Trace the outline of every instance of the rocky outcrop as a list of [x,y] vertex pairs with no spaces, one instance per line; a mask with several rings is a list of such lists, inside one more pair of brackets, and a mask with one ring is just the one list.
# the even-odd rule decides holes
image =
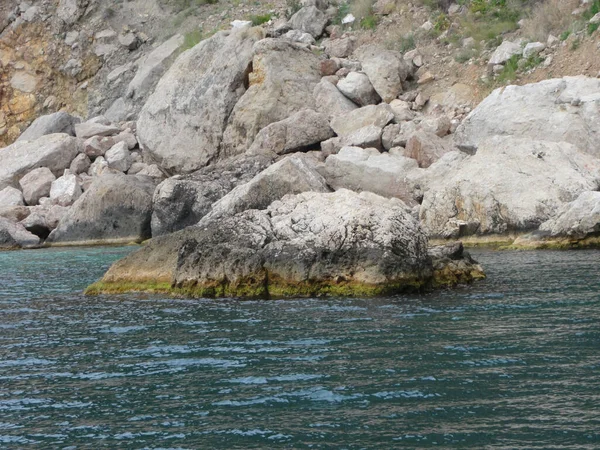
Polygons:
[[582,192],[575,200],[564,205],[556,212],[555,216],[539,226],[539,231],[546,232],[552,237],[564,236],[579,239],[583,239],[590,236],[596,236],[600,235],[600,192],[595,191],[593,192]]
[[330,295],[374,295],[420,289],[433,281],[433,264],[427,248],[427,239],[417,223],[398,200],[386,199],[370,193],[359,194],[345,190],[329,194],[309,192],[284,198],[263,211],[249,210],[218,222],[218,226],[193,227],[156,240],[113,266],[101,282],[88,289],[89,293],[138,289],[156,289],[155,279],[163,282],[157,289],[189,295],[218,297],[229,296],[272,297]]
[[107,173],[96,179],[89,188],[73,205],[57,227],[49,236],[47,242],[53,245],[59,245],[91,243],[117,243],[140,242],[150,237],[150,226],[152,206],[152,195],[155,188],[155,182],[148,177],[130,176],[118,173]]
[[457,144],[468,146],[477,146],[488,137],[495,135],[505,135],[558,142],[563,141],[571,143],[583,151],[600,158],[600,79],[584,77],[566,77],[561,79],[553,79],[523,86],[509,86],[495,90],[474,109],[456,131],[455,140]]
[[482,142],[476,154],[465,159],[456,170],[451,172],[445,177],[431,182],[425,192],[420,212],[421,220],[431,236],[447,238],[469,235],[504,234],[534,230],[543,222],[551,218],[564,203],[575,200],[580,193],[600,188],[600,161],[581,152],[571,144],[498,136]]
[[237,186],[247,182],[272,163],[272,159],[268,156],[263,155],[253,156],[240,155],[214,164],[191,174],[172,177],[164,181],[156,188],[153,198],[152,227],[152,236],[159,236],[177,231],[189,226],[197,224],[211,209],[212,205]]
[[283,120],[295,113],[305,109],[314,109],[313,90],[321,78],[319,71],[319,59],[309,50],[299,45],[283,40],[265,39],[258,42],[254,47],[254,56],[252,62],[252,71],[249,75],[249,88],[235,105],[228,122],[223,138],[221,149],[221,157],[236,155],[245,152],[251,145],[258,132],[269,124]]
[[41,138],[35,141],[19,141],[5,148],[0,150],[0,189],[9,186],[18,186],[18,181],[30,171],[40,167],[46,167],[56,175],[61,175],[78,153],[78,143],[77,139],[66,134],[52,134]]
[[162,168],[174,174],[195,171],[221,158],[220,146],[227,122],[234,107],[246,89],[251,66],[254,43],[262,37],[262,31],[255,29],[243,29],[226,32],[220,32],[180,55],[170,69],[162,78],[141,111],[137,126],[137,132],[140,143]]
[[0,249],[7,250],[13,249],[34,247],[38,245],[40,241],[38,237],[27,231],[23,225],[14,222],[3,217],[0,217]]
[[388,103],[397,98],[403,91],[402,83],[407,79],[412,69],[399,52],[394,51],[373,45],[367,45],[356,50],[355,53],[361,63],[363,72],[365,72],[377,93],[383,101]]
[[335,85],[323,78],[315,87],[313,93],[315,105],[317,111],[327,115],[330,118],[352,111],[358,108],[358,106],[344,95],[339,90]]

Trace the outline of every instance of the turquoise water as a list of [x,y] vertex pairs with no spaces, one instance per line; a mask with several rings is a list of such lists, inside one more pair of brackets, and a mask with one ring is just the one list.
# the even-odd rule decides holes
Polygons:
[[243,449],[256,448],[381,449],[404,448],[600,448],[600,252],[475,252],[489,274],[488,280],[468,288],[419,296],[401,296],[371,300],[349,299],[266,301],[188,301],[141,295],[85,298],[80,290],[99,277],[110,264],[132,248],[94,248],[0,253],[0,448],[112,448]]

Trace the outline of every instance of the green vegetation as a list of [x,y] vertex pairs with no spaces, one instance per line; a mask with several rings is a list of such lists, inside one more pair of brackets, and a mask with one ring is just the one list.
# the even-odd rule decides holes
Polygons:
[[268,13],[267,14],[259,15],[254,15],[250,16],[249,20],[251,21],[253,26],[257,26],[268,22],[272,19],[272,15]]
[[180,12],[192,8],[194,9],[200,6],[207,4],[216,4],[219,0],[160,0],[160,3],[173,9],[174,12]]
[[181,50],[186,50],[192,48],[204,39],[204,36],[202,30],[195,30],[184,34],[184,42]]

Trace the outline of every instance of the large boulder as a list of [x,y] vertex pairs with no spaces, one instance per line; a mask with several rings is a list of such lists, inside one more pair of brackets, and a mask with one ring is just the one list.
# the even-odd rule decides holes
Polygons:
[[271,204],[266,211],[249,210],[203,227],[191,227],[169,236],[161,237],[113,266],[100,283],[90,288],[88,292],[116,292],[120,290],[157,288],[155,279],[164,282],[158,289],[195,296],[235,296],[268,297],[329,295],[362,296],[415,290],[428,284],[433,276],[432,262],[427,250],[427,239],[417,222],[398,199],[385,199],[369,192],[360,194],[345,190],[332,193],[306,193],[288,196]]
[[355,51],[355,55],[361,61],[362,69],[368,77],[372,85],[383,101],[388,103],[397,98],[403,91],[402,82],[406,80],[411,71],[411,68],[400,53],[395,51],[386,49],[382,47],[374,45],[369,45],[361,47]]
[[252,145],[248,151],[249,154],[274,153],[279,155],[284,154],[307,150],[316,146],[321,142],[334,136],[334,131],[330,128],[328,118],[325,114],[318,113],[312,110],[302,110],[286,119],[271,124],[261,130],[256,137]]
[[234,107],[246,89],[252,61],[253,44],[261,38],[263,32],[258,29],[240,29],[224,32],[220,32],[180,55],[165,75],[160,80],[155,90],[142,109],[137,125],[137,133],[140,143],[162,168],[172,173],[188,173],[199,169],[211,162],[219,159],[221,143],[227,122]]
[[286,158],[272,165],[257,175],[251,180],[244,184],[238,186],[213,205],[210,213],[201,220],[198,225],[201,226],[249,209],[266,209],[273,201],[278,200],[289,194],[297,194],[310,191],[315,192],[328,192],[332,191],[325,180],[316,169],[315,159],[303,154],[296,154]]
[[547,80],[538,83],[521,86],[509,86],[495,90],[474,109],[456,130],[455,143],[463,145],[477,146],[488,137],[495,135],[507,135],[559,142],[565,141],[575,145],[583,151],[600,158],[600,79],[579,76]]
[[411,135],[406,144],[404,155],[408,157],[416,160],[421,168],[426,168],[441,158],[446,153],[453,150],[453,148],[451,144],[433,133],[425,131],[417,131]]
[[152,236],[158,236],[174,232],[198,223],[211,209],[212,205],[237,186],[247,182],[272,163],[272,159],[266,155],[252,156],[240,155],[206,167],[188,175],[180,175],[167,179],[157,186],[153,197],[152,228]]
[[530,139],[497,136],[482,142],[476,154],[465,159],[456,170],[428,184],[420,210],[421,221],[432,236],[445,238],[466,235],[504,234],[534,230],[543,222],[551,218],[564,203],[574,200],[584,191],[597,190],[600,186],[600,161],[581,152],[571,144],[542,141],[534,141]]
[[18,181],[31,170],[41,167],[47,167],[56,175],[61,175],[78,153],[78,140],[66,134],[52,134],[40,138],[34,141],[19,141],[5,148],[0,150],[0,189],[10,186],[18,186]]
[[61,111],[55,113],[38,117],[21,135],[16,141],[28,141],[35,140],[46,135],[60,133],[64,133],[73,136],[75,135],[75,130],[74,126],[80,122],[80,119],[72,116],[65,112]]
[[0,216],[0,249],[12,249],[34,247],[38,245],[40,241],[38,237],[26,230],[22,224],[14,222]]
[[416,204],[411,187],[405,180],[408,173],[418,167],[415,160],[397,154],[381,153],[375,149],[364,149],[356,147],[343,147],[338,154],[329,156],[326,160],[325,165],[320,171],[330,186],[337,190],[342,189],[349,189],[360,192],[367,191],[386,197],[392,197],[399,198],[411,206]]
[[89,188],[72,206],[56,228],[49,236],[47,242],[54,244],[111,243],[123,242],[142,241],[150,237],[150,227],[152,204],[152,195],[155,188],[155,183],[150,177],[130,176],[118,173],[107,173],[95,179]]
[[319,59],[311,51],[296,44],[284,40],[263,39],[254,46],[254,56],[252,64],[252,72],[249,76],[249,88],[237,103],[229,119],[223,138],[221,156],[230,156],[244,152],[249,148],[258,132],[271,123],[280,121],[301,110],[314,108],[313,90],[320,80]]
[[71,206],[82,194],[82,188],[76,175],[67,170],[66,169],[64,175],[58,178],[52,182],[49,196],[52,202],[52,203],[63,206]]
[[55,175],[46,167],[40,167],[42,168],[35,169],[28,173],[19,180],[19,184],[23,192],[23,196],[26,203],[31,206],[36,205],[40,198],[49,196],[52,184],[56,179]]

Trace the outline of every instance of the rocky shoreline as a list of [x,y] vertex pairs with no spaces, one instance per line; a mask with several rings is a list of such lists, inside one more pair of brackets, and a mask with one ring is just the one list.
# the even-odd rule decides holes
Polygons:
[[[221,31],[178,56],[163,76],[145,84],[140,109],[120,121],[101,115],[84,121],[63,111],[37,118],[14,143],[0,150],[0,249],[146,242],[141,248],[112,267],[87,293],[111,293],[136,290],[205,297],[370,296],[470,283],[485,276],[482,269],[463,249],[464,245],[491,245],[507,249],[600,247],[600,79],[569,77],[497,89],[472,111],[462,105],[438,105],[418,90],[426,77],[418,51],[402,53],[369,44],[359,46],[353,38],[329,28],[325,1],[303,6],[289,21],[267,29],[238,22],[231,31]],[[320,48],[313,43],[324,37]]]

